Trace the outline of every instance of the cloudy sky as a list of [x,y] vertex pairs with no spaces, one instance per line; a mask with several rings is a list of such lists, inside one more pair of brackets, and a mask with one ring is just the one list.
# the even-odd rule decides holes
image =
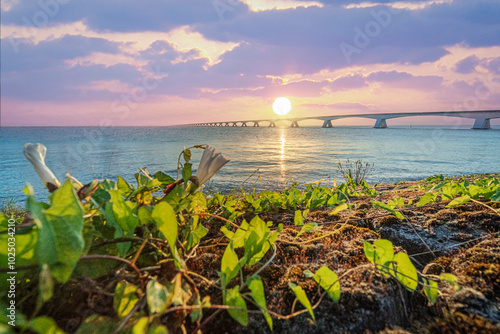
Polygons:
[[271,102],[278,96],[287,96],[293,103],[293,117],[322,115],[409,111],[468,110],[500,109],[500,0],[379,1],[333,0],[46,0],[35,1],[1,0],[1,121],[3,126],[88,125],[114,126],[127,125],[171,125],[197,122],[264,118],[272,116]]

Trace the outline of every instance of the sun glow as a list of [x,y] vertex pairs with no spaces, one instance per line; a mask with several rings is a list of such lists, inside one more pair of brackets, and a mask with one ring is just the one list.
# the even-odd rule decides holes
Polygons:
[[274,112],[278,115],[283,116],[283,115],[287,115],[291,110],[292,109],[292,105],[289,99],[285,97],[279,97],[275,99],[275,100],[272,107]]

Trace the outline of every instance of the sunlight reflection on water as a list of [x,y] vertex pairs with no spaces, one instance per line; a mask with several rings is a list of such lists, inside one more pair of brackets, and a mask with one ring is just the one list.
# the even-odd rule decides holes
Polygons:
[[[37,194],[46,193],[35,172],[22,154],[22,148],[25,142],[44,143],[48,149],[46,163],[61,181],[68,172],[83,182],[106,178],[115,179],[119,175],[123,176],[130,182],[135,182],[133,176],[140,168],[146,166],[151,173],[162,170],[175,177],[177,158],[182,148],[198,144],[211,144],[225,153],[231,160],[208,184],[209,189],[228,191],[237,186],[258,168],[263,180],[253,180],[245,184],[256,184],[257,189],[272,188],[280,184],[312,182],[322,179],[332,181],[339,176],[337,169],[338,159],[361,160],[375,164],[374,172],[367,179],[372,183],[420,179],[433,174],[464,174],[500,171],[500,130],[479,131],[415,126],[410,129],[394,127],[386,129],[376,129],[364,127],[337,127],[329,129],[316,128],[220,127],[215,128],[175,127],[107,128],[102,129],[81,127],[73,128],[0,128],[0,138],[2,157],[0,164],[0,199],[24,199],[21,190],[27,180],[33,185]],[[99,137],[90,141],[85,137],[90,128],[101,132]],[[194,151],[193,156],[193,169],[197,166],[201,152]]]

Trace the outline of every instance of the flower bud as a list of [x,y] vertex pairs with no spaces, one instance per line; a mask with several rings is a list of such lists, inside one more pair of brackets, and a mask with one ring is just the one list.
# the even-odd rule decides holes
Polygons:
[[208,146],[204,151],[198,168],[196,173],[196,177],[198,181],[198,186],[200,186],[207,182],[211,178],[230,160],[225,156],[218,150],[210,146]]
[[26,143],[24,146],[23,152],[26,157],[31,163],[42,181],[47,188],[51,191],[53,191],[58,188],[61,184],[49,168],[45,164],[45,158],[47,149],[44,145],[39,143],[37,144]]

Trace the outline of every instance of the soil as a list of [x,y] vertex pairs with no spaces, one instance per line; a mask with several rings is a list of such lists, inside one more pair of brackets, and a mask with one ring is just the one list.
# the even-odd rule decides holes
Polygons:
[[[264,283],[268,309],[283,315],[291,314],[295,296],[288,285],[290,281],[303,287],[313,306],[319,300],[322,290],[313,279],[306,278],[304,270],[314,271],[326,265],[340,277],[341,299],[337,304],[326,296],[314,310],[316,321],[306,312],[285,321],[273,317],[275,333],[500,333],[500,215],[491,209],[500,209],[500,202],[469,203],[453,208],[447,208],[445,202],[400,210],[407,220],[401,220],[383,210],[371,208],[370,200],[384,201],[401,196],[407,204],[426,192],[412,187],[423,183],[416,181],[397,185],[387,184],[377,185],[377,198],[356,198],[350,199],[356,210],[347,210],[333,216],[324,210],[311,211],[304,222],[318,222],[322,229],[296,237],[298,230],[293,224],[293,213],[282,210],[260,215],[263,220],[273,222],[274,227],[283,222],[285,229],[280,233],[275,259],[259,273]],[[457,292],[446,282],[439,282],[440,293],[437,303],[431,306],[422,292],[409,292],[394,279],[383,275],[368,263],[363,250],[363,241],[374,241],[381,238],[392,241],[397,251],[405,251],[420,272],[438,275],[445,272],[457,275],[460,288]],[[81,319],[92,314],[112,316],[112,288],[106,279],[97,282],[82,280],[74,281],[81,292],[58,307],[61,317],[54,317],[60,326],[70,332],[75,331]],[[227,244],[219,230],[223,223],[212,226],[209,234],[198,249],[197,256],[187,262],[188,269],[214,281],[218,280],[222,255]],[[249,313],[249,326],[242,327],[224,311],[218,313],[203,326],[202,333],[266,333],[271,331],[261,313]],[[210,295],[212,304],[221,304],[220,288],[193,276],[201,295]],[[182,333],[175,325],[179,320],[179,315],[175,313],[162,317],[162,322],[168,326],[171,333]],[[150,274],[159,276],[159,281],[171,279],[167,265]],[[245,274],[251,274],[260,268],[272,255],[270,250],[261,263],[243,269]],[[186,320],[187,333],[191,333],[197,326]],[[216,311],[204,311],[205,319]],[[302,310],[302,305],[296,302],[295,311]],[[257,309],[249,304],[249,309]]]

